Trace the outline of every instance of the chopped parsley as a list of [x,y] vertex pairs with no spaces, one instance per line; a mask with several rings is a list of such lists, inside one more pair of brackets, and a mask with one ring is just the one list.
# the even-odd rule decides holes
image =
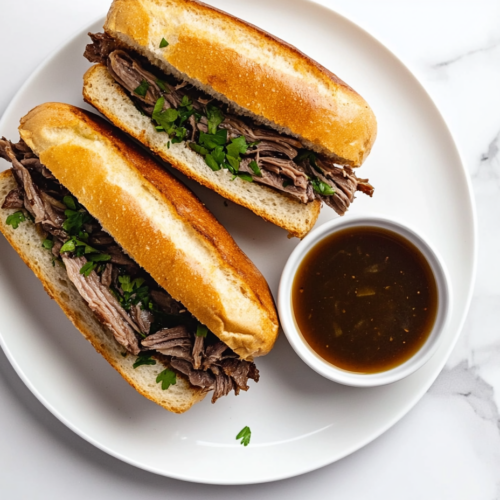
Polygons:
[[199,139],[199,145],[204,146],[208,149],[211,150],[219,146],[225,146],[227,139],[227,130],[223,129],[219,129],[213,134],[207,134],[200,130]]
[[[98,250],[90,246],[84,241],[82,241],[74,236],[64,243],[60,250],[61,254],[65,252],[74,252],[79,248],[83,249],[81,252],[77,252],[77,256],[81,256],[84,254],[95,253],[99,253]],[[81,233],[81,236],[86,236],[86,239],[88,239],[88,234]]]
[[335,194],[335,190],[330,186],[319,179],[315,178],[311,180],[312,188],[313,186],[314,191],[322,195],[327,196]]
[[237,176],[238,177],[243,180],[249,182],[253,182],[253,178],[250,174],[246,173],[238,173]]
[[97,266],[97,262],[105,262],[111,260],[111,255],[105,254],[92,254],[87,257],[88,262],[82,266],[79,272],[87,278],[91,273]]
[[220,165],[218,164],[211,154],[206,154],[205,159],[206,164],[214,171],[217,171],[221,169]]
[[253,160],[249,163],[249,167],[251,168],[255,175],[260,176],[262,176],[262,173],[256,161],[254,160]]
[[162,386],[162,390],[167,390],[170,386],[171,385],[175,385],[176,383],[176,373],[168,369],[166,369],[158,374],[157,379],[156,377],[156,382],[159,383],[161,382]]
[[169,91],[166,86],[166,82],[158,78],[155,82],[158,86],[163,92],[169,93]]
[[123,295],[112,288],[110,289],[123,308],[129,312],[131,305],[136,305],[140,303],[142,304],[142,308],[152,309],[153,306],[149,294],[149,287],[144,284],[145,279],[141,278],[131,279],[130,275],[124,275],[117,277],[123,292]]
[[63,200],[63,204],[69,209],[75,211],[77,210],[77,206],[76,202],[74,198],[70,196],[64,196],[62,202]]
[[236,437],[236,441],[241,439],[241,444],[245,446],[245,447],[250,443],[251,435],[251,431],[249,427],[245,426],[238,434]]
[[42,247],[46,249],[51,250],[52,249],[54,245],[54,241],[52,239],[48,238],[46,238],[42,243]]
[[25,221],[27,219],[22,211],[17,211],[7,217],[6,222],[7,225],[11,225],[13,229],[17,229],[18,228],[20,223]]
[[213,105],[208,105],[207,108],[208,130],[209,134],[216,134],[218,126],[224,121],[225,117],[220,109]]
[[163,37],[160,43],[159,48],[164,48],[168,46],[169,44],[167,40]]
[[155,365],[156,361],[152,358],[152,353],[150,352],[141,352],[137,357],[135,363],[134,361],[133,368],[135,369],[140,366],[145,365]]
[[149,88],[150,85],[149,84],[145,79],[143,79],[140,85],[135,89],[134,88],[134,93],[142,97],[145,97]]
[[196,336],[199,337],[205,337],[207,336],[208,328],[204,325],[200,323],[197,325]]

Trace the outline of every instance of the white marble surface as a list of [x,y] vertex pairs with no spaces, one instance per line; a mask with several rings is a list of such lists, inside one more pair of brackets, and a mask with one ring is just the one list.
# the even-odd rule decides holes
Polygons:
[[[497,262],[500,251],[500,59],[500,3],[495,0],[378,0],[320,0],[358,23],[384,42],[413,69],[435,98],[457,139],[473,181],[478,213],[479,245],[478,275],[471,309],[462,335],[440,377],[417,406],[387,433],[365,448],[337,463],[306,475],[275,483],[242,487],[223,487],[189,484],[157,476],[134,468],[106,455],[71,432],[41,405],[17,377],[4,355],[0,351],[0,497],[5,499],[114,498],[126,499],[193,498],[312,498],[408,500],[460,499],[491,500],[500,498],[500,269]],[[105,13],[108,7],[107,0],[0,0],[0,62],[0,114],[4,110],[19,87],[42,59],[74,32]]]

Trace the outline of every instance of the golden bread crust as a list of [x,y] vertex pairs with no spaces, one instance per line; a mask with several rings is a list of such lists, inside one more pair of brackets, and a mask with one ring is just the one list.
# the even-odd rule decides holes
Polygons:
[[[58,265],[52,268],[50,254],[42,248],[40,237],[37,233],[34,224],[25,221],[24,226],[15,230],[5,222],[6,218],[3,214],[0,218],[0,231],[26,264],[34,273],[41,282],[48,295],[57,303],[73,324],[92,345],[127,382],[143,396],[174,413],[182,413],[204,398],[207,393],[201,389],[191,386],[188,380],[181,374],[177,374],[177,383],[172,391],[160,391],[156,382],[157,373],[164,369],[164,365],[159,363],[155,366],[133,368],[134,356],[122,357],[123,347],[118,344],[110,331],[106,329],[89,308],[67,277],[66,270]],[[0,193],[5,193],[17,187],[11,169],[0,173]],[[1,212],[14,212],[16,209]],[[4,196],[0,196],[1,203]]]
[[[119,128],[142,143],[154,153],[187,176],[230,200],[251,210],[257,215],[270,222],[284,229],[292,236],[302,238],[312,229],[319,215],[321,208],[321,201],[315,200],[307,204],[302,203],[289,196],[264,185],[258,185],[256,189],[270,194],[277,202],[286,206],[284,217],[279,213],[271,211],[268,206],[258,203],[241,195],[234,185],[229,186],[203,175],[188,162],[182,160],[175,154],[173,149],[167,148],[163,143],[160,147],[148,140],[148,134],[143,130],[133,126],[130,119],[130,113],[139,114],[135,108],[121,86],[114,82],[106,67],[99,64],[88,69],[84,76],[83,94],[85,101],[93,106]],[[104,79],[108,86],[112,86],[112,91],[118,95],[123,102],[129,103],[128,122],[122,119],[114,113],[109,100],[101,97],[108,94],[98,87]],[[301,216],[289,217],[290,213],[297,214],[299,211]],[[205,164],[204,169],[208,168]]]
[[[149,272],[153,278],[177,300],[181,301],[196,318],[211,329],[217,336],[242,357],[246,359],[265,354],[272,348],[278,332],[278,321],[272,297],[265,279],[214,217],[188,189],[159,166],[120,132],[103,120],[78,108],[64,104],[48,103],[37,107],[22,119],[19,129],[21,136],[40,158],[42,162],[77,198],[136,262]],[[167,218],[164,226],[157,223],[159,215]],[[182,238],[190,244],[179,247],[177,238]],[[238,303],[245,304],[246,311],[242,312],[236,309]],[[229,292],[221,286],[220,280],[227,280]],[[153,200],[150,205],[144,205],[144,200]],[[198,254],[207,256],[202,262]]]
[[[376,137],[377,126],[374,113],[364,99],[335,75],[294,47],[258,28],[235,17],[195,0],[113,0],[104,28],[107,33],[154,59],[162,59],[181,73],[211,88],[245,110],[302,139],[314,149],[338,158],[353,167],[359,167],[369,154]],[[157,48],[162,37],[168,38],[169,46],[163,49]]]

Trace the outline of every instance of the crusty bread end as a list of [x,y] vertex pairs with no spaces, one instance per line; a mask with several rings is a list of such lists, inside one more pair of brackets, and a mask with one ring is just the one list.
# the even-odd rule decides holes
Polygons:
[[[6,224],[6,217],[18,209],[2,209],[0,213],[0,230],[11,245],[40,280],[49,296],[55,300],[74,325],[93,346],[122,376],[128,383],[142,395],[171,412],[182,413],[186,411],[194,404],[203,399],[206,393],[201,389],[193,387],[182,375],[178,374],[176,384],[163,391],[160,384],[156,383],[156,376],[166,367],[158,360],[156,365],[145,365],[133,368],[136,357],[129,354],[124,357],[125,349],[117,343],[110,331],[106,329],[92,312],[69,279],[64,266],[57,264],[53,266],[50,252],[42,247],[42,240],[33,223],[29,221],[21,223],[15,231],[11,226]],[[8,193],[17,186],[10,169],[0,173],[0,204]]]

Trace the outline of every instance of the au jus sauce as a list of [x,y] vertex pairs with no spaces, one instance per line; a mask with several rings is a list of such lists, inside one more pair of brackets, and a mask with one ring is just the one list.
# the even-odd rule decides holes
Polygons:
[[423,345],[431,332],[436,316],[438,301],[437,287],[431,268],[423,255],[413,244],[394,232],[375,227],[357,227],[340,231],[324,239],[311,249],[302,262],[295,276],[292,291],[292,304],[296,323],[304,339],[319,356],[337,367],[351,372],[372,373],[384,371],[400,365],[416,353]]

